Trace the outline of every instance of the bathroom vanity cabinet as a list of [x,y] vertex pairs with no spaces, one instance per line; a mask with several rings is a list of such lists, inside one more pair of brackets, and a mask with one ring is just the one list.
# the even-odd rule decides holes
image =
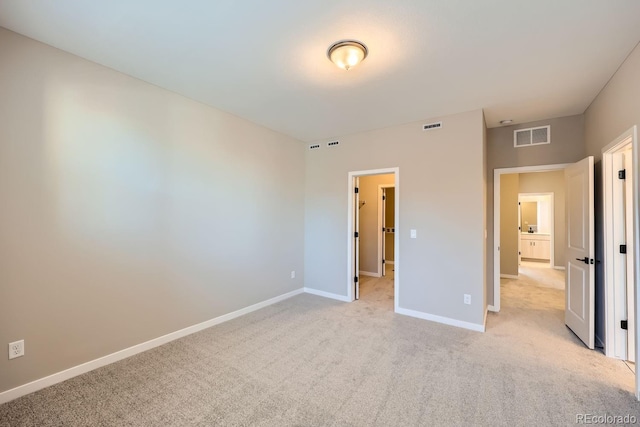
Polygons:
[[530,233],[521,233],[521,257],[523,258],[541,260],[550,260],[550,234]]

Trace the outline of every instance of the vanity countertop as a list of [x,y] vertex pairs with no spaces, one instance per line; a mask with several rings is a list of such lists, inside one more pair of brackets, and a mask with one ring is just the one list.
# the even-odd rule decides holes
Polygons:
[[550,236],[550,233],[540,233],[536,232],[532,233],[526,232],[521,232],[521,235],[538,236]]

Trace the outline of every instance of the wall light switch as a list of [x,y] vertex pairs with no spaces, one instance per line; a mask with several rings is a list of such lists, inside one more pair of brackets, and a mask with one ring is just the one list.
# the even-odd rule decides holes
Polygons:
[[410,237],[413,239],[417,238],[417,230],[413,229],[411,229],[410,232]]
[[295,269],[294,271],[291,271],[291,279],[294,279],[296,275]]

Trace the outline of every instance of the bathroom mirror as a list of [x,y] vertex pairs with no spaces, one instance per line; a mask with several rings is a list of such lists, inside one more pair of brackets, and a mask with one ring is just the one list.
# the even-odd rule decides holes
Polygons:
[[522,233],[529,233],[550,234],[553,212],[552,194],[543,194],[519,193],[520,211],[520,225]]
[[538,223],[538,203],[535,201],[528,202],[521,202],[521,232],[536,232]]

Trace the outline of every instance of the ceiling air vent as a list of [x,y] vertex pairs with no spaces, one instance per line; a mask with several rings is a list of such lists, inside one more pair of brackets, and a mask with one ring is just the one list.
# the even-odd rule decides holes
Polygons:
[[522,147],[536,145],[546,144],[550,144],[550,126],[543,126],[537,127],[524,129],[514,130],[514,147]]
[[316,150],[321,148],[321,145],[319,144],[311,144],[313,145],[309,145],[309,150]]
[[332,142],[327,142],[327,147],[335,147],[339,145],[339,141],[330,141]]
[[423,126],[423,130],[431,130],[438,129],[442,128],[442,122],[433,122],[435,123],[424,124]]

